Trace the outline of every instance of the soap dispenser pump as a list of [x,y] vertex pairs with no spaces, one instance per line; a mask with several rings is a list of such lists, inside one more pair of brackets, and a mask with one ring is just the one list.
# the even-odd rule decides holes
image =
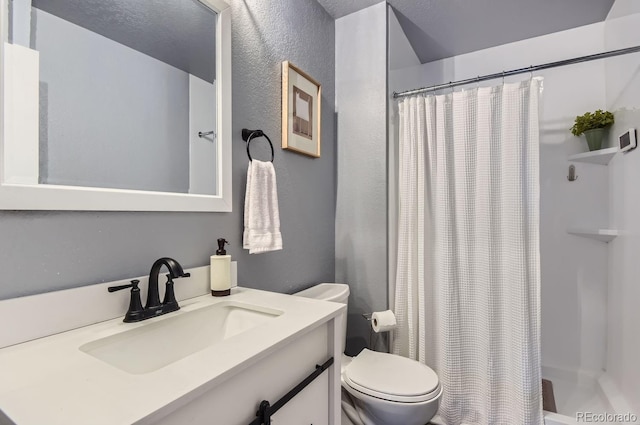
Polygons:
[[231,269],[230,271],[231,256],[226,254],[225,245],[229,242],[223,238],[217,239],[218,249],[215,255],[210,257],[210,272],[211,294],[216,297],[226,296],[230,295],[231,279]]

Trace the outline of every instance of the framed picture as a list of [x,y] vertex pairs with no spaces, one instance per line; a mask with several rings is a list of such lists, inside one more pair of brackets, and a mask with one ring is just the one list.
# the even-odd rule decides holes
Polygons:
[[321,85],[306,73],[286,60],[282,65],[282,148],[290,150],[317,158],[321,156]]

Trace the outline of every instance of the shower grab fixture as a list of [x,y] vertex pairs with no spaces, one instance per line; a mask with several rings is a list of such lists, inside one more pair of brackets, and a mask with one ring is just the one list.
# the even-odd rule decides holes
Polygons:
[[216,136],[216,135],[215,131],[211,131],[203,132],[199,131],[201,132],[198,132],[198,136],[199,138],[203,138],[207,136],[213,135],[214,139]]
[[572,182],[578,179],[578,177],[576,174],[576,170],[575,165],[570,165],[569,168],[567,179],[571,182]]
[[275,157],[275,153],[273,145],[271,141],[267,135],[261,130],[254,130],[242,129],[242,138],[246,143],[246,149],[249,160],[251,161],[253,160],[250,153],[250,142],[255,138],[260,137],[264,137],[268,142],[270,146],[271,150],[271,154],[272,156],[271,161],[272,163]]

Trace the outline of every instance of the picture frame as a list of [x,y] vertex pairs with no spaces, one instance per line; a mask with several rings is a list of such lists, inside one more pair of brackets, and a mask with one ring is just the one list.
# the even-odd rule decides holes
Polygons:
[[308,74],[288,61],[283,61],[282,66],[282,148],[316,158],[321,158],[321,84],[314,79]]

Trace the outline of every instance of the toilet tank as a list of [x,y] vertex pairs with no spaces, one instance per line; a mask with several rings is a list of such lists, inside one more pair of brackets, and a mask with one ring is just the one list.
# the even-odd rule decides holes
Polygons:
[[[336,302],[344,304],[348,304],[348,299],[350,292],[348,284],[332,283],[321,283],[319,284],[294,294],[292,295],[303,297],[327,301]],[[343,315],[342,332],[342,340],[341,352],[344,353],[346,337],[347,316],[345,312]]]

